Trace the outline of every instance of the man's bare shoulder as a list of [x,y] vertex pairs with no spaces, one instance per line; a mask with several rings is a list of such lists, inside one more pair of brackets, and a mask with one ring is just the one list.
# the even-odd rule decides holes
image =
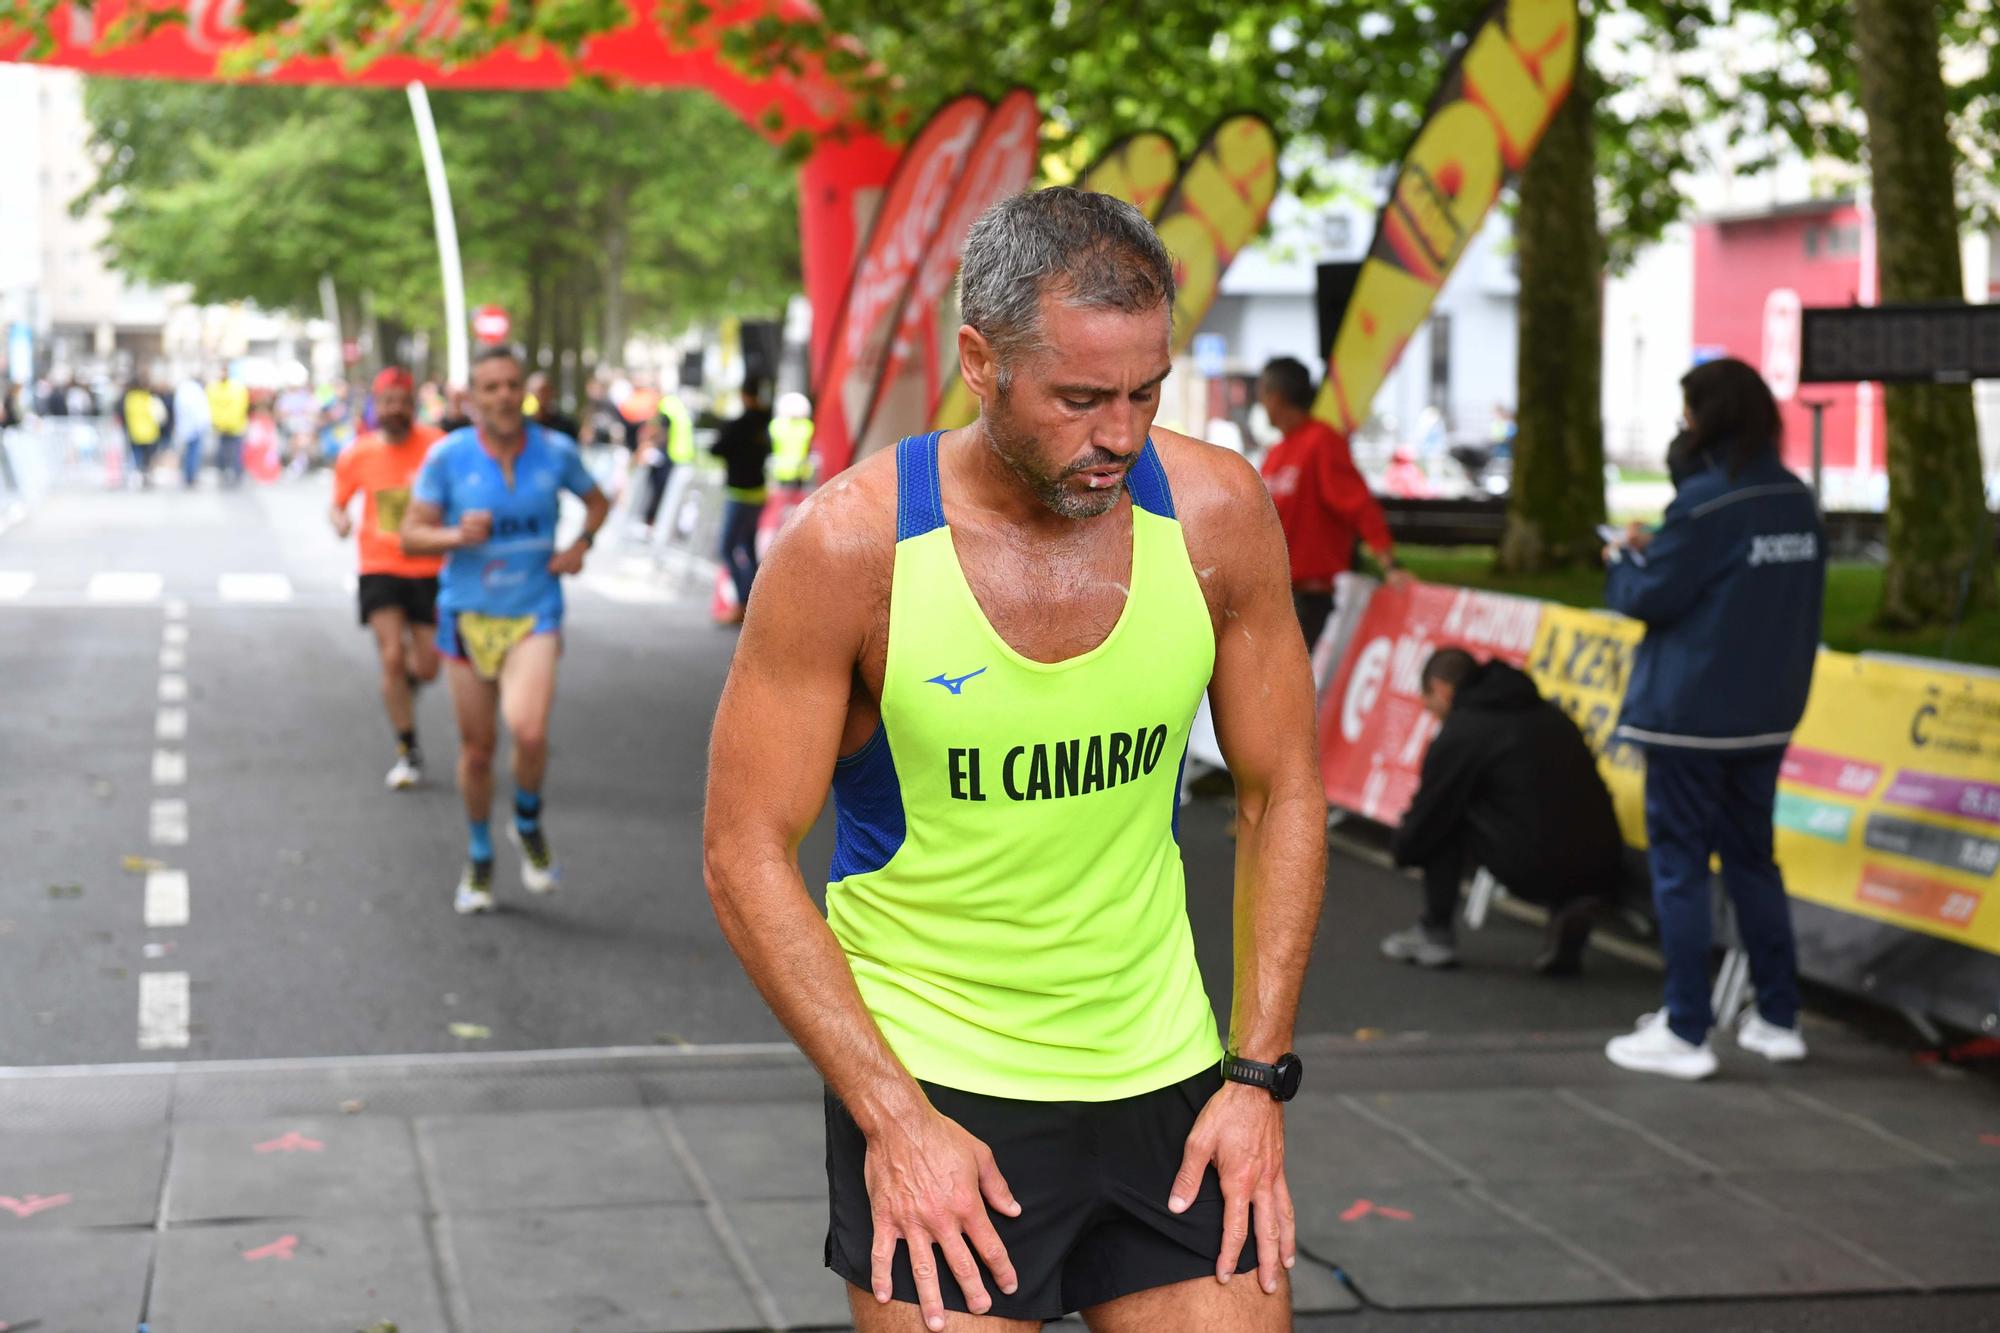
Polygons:
[[1155,427],[1150,436],[1166,469],[1178,519],[1191,535],[1213,540],[1219,533],[1226,540],[1230,533],[1252,531],[1265,521],[1272,506],[1262,478],[1246,458],[1236,452],[1176,432]]
[[[883,451],[837,474],[806,499],[788,520],[765,562],[770,583],[785,590],[782,598],[795,612],[866,608],[885,595],[893,568],[897,529],[897,483],[894,451]],[[766,585],[765,573],[759,573],[759,590]]]

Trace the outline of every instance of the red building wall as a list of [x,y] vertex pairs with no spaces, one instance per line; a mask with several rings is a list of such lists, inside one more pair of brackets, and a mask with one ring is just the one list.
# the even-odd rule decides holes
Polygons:
[[[1804,473],[1811,464],[1811,413],[1803,403],[1816,400],[1829,404],[1824,416],[1825,465],[1830,468],[1856,467],[1859,386],[1851,384],[1796,384],[1797,326],[1797,307],[1856,303],[1861,290],[1864,218],[1852,204],[1829,204],[1820,209],[1781,212],[1767,217],[1703,222],[1695,226],[1693,338],[1697,360],[1728,354],[1760,368],[1778,396],[1785,429],[1785,462]],[[1881,472],[1884,432],[1880,392],[1869,394],[1874,422],[1868,460],[1870,471]]]

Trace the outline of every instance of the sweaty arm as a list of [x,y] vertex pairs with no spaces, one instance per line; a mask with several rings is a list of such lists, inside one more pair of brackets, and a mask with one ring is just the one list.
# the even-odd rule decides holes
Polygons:
[[907,1241],[925,1319],[944,1318],[932,1245],[939,1245],[975,1313],[990,1308],[974,1252],[1003,1291],[1015,1290],[1015,1276],[985,1206],[1019,1213],[987,1147],[930,1107],[921,1087],[897,1059],[859,994],[845,954],[806,890],[796,853],[827,797],[860,659],[888,581],[859,576],[851,552],[873,546],[873,558],[884,559],[893,543],[893,521],[874,544],[859,496],[824,493],[801,510],[764,563],[717,714],[711,746],[703,842],[705,884],[723,933],[776,1016],[820,1072],[867,1138],[867,1185],[875,1220],[871,1283],[878,1302],[890,1299],[890,1270],[897,1240]]
[[[1244,1058],[1269,1064],[1291,1048],[1298,1002],[1325,888],[1325,803],[1317,759],[1312,672],[1291,602],[1285,539],[1271,501],[1250,465],[1224,451],[1203,451],[1191,472],[1207,473],[1188,506],[1190,553],[1205,579],[1216,624],[1216,660],[1209,690],[1217,737],[1237,787],[1238,812],[1234,910],[1235,970],[1229,1049]],[[1216,1165],[1225,1198],[1225,1230],[1217,1277],[1233,1272],[1254,1214],[1259,1242],[1259,1280],[1267,1291],[1276,1290],[1278,1265],[1293,1266],[1296,1247],[1292,1204],[1283,1169],[1282,1107],[1262,1089],[1226,1082],[1203,1112],[1190,1136],[1170,1207],[1186,1206],[1209,1160]]]

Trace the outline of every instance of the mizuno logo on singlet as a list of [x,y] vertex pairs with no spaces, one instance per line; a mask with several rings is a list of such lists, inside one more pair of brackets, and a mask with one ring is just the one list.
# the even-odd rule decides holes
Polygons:
[[925,682],[939,685],[948,690],[951,695],[956,696],[960,695],[966,682],[983,673],[988,669],[983,667],[973,672],[954,678],[943,674],[930,678]]

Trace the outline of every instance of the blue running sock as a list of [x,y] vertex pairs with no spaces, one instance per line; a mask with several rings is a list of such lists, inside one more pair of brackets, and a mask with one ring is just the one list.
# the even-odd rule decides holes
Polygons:
[[523,833],[533,833],[539,831],[542,800],[538,792],[517,791],[515,798],[515,820],[517,829]]
[[468,857],[475,863],[487,863],[495,859],[489,821],[469,821]]

